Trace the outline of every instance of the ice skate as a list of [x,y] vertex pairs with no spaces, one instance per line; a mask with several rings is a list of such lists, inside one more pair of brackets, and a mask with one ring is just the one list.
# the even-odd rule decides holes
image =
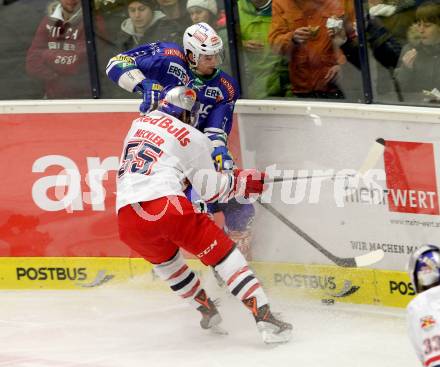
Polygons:
[[222,321],[221,315],[219,313],[216,305],[211,299],[207,297],[206,292],[202,289],[197,295],[194,299],[201,304],[197,309],[202,315],[202,318],[200,322],[200,325],[202,329],[208,330],[215,334],[228,335],[227,331],[219,325]]
[[258,309],[257,315],[255,318],[257,323],[257,327],[262,336],[263,340],[266,344],[281,343],[287,343],[291,339],[292,325],[289,323],[280,320],[274,316],[271,312],[268,305],[264,305]]
[[244,303],[252,312],[256,321],[257,327],[262,336],[264,343],[269,344],[286,343],[291,340],[292,324],[282,321],[275,317],[273,313],[271,312],[268,304],[262,306],[257,309],[256,306],[256,302],[255,298],[251,298],[244,301]]

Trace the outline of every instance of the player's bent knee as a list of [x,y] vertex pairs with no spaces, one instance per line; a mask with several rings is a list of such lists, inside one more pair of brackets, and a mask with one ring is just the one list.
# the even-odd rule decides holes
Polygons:
[[234,246],[232,250],[228,255],[215,265],[215,269],[220,275],[224,279],[228,279],[239,269],[247,267],[248,264],[242,253]]

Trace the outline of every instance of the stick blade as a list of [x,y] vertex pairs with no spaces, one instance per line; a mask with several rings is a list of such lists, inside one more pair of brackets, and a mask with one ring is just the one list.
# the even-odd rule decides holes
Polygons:
[[369,253],[355,257],[356,266],[359,267],[363,267],[371,265],[378,262],[382,260],[385,254],[383,250],[382,249],[378,249]]
[[378,138],[370,149],[362,165],[359,169],[358,171],[360,175],[364,175],[366,172],[374,167],[379,159],[383,154],[385,149],[385,140],[382,138]]

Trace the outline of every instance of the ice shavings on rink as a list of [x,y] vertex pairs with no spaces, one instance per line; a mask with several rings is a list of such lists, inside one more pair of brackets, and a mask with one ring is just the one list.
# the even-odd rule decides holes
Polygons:
[[404,309],[340,304],[329,306],[323,305],[316,301],[302,302],[273,299],[273,310],[282,312],[283,317],[294,324],[293,339],[289,344],[274,347],[264,345],[250,316],[237,300],[217,289],[212,296],[221,295],[221,311],[224,321],[224,326],[229,332],[228,336],[213,335],[199,327],[199,315],[170,292],[111,288],[111,286],[83,291],[1,291],[0,316],[1,343],[0,366],[25,367],[55,366],[60,367],[128,367],[153,366],[214,367],[250,365],[254,367],[315,366],[353,367],[390,366],[409,367],[417,366],[418,362],[407,340]]

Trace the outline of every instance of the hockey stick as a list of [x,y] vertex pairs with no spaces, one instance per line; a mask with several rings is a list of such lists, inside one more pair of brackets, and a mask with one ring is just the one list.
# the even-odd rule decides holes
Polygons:
[[[381,260],[384,256],[384,251],[381,249],[376,250],[366,254],[350,258],[342,258],[333,254],[327,250],[315,240],[293,223],[287,219],[284,215],[279,212],[270,204],[261,202],[261,198],[257,202],[287,226],[329,259],[339,266],[344,267],[362,267],[371,265]],[[377,138],[370,149],[359,170],[358,169],[358,174],[362,175],[375,166],[377,162],[384,152],[385,148],[385,140],[382,138]],[[283,177],[278,177],[264,182],[281,182],[285,180]],[[335,176],[335,178],[339,178],[350,177],[350,174],[346,176]],[[301,179],[302,177],[297,177],[289,179]],[[303,177],[305,178],[311,178],[314,176]]]
[[319,176],[305,176],[285,177],[277,177],[269,178],[264,180],[264,183],[276,183],[289,181],[293,181],[305,179],[322,178],[331,178],[332,180],[337,179],[339,179],[348,177],[352,177],[355,175],[345,175],[341,176],[333,175],[323,175]]
[[[306,241],[329,259],[339,266],[344,267],[361,267],[368,266],[380,261],[384,256],[384,251],[381,249],[375,250],[369,253],[349,258],[342,258],[333,254],[327,250],[315,240],[293,223],[287,219],[284,215],[277,211],[273,206],[258,199],[258,203]],[[358,174],[363,175],[369,170],[375,166],[377,162],[384,152],[385,148],[385,140],[382,138],[377,138],[370,149],[363,163],[358,171]],[[319,178],[327,177],[331,179],[332,175],[327,176],[318,176],[296,177],[287,178],[281,177],[265,180],[265,183],[276,182],[281,182],[289,180],[307,179],[315,177]],[[335,176],[334,178],[340,178],[351,177],[354,175],[348,175],[344,176]]]
[[[382,138],[377,138],[370,149],[364,161],[358,171],[358,174],[362,176],[369,170],[373,168],[376,164],[379,159],[383,154],[385,149],[385,140]],[[287,181],[292,181],[304,179],[321,178],[342,179],[340,178],[354,177],[355,175],[348,174],[343,176],[339,175],[330,175],[312,176],[308,176],[300,177],[302,176],[290,177],[277,177],[269,178],[264,181],[266,183],[277,183]]]
[[385,140],[382,138],[378,138],[370,149],[363,163],[359,169],[358,172],[360,175],[364,175],[366,172],[374,167],[379,159],[383,154],[385,149]]
[[366,254],[354,257],[348,258],[342,258],[335,255],[331,253],[297,226],[286,218],[284,215],[279,212],[271,205],[267,203],[263,203],[260,198],[257,202],[272,214],[316,249],[337,265],[343,267],[362,267],[371,265],[381,260],[384,256],[384,251],[381,249],[376,250]]

